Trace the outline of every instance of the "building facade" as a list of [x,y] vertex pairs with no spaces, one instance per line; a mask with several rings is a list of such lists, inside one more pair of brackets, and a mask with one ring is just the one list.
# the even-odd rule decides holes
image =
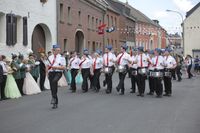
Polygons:
[[188,12],[187,11],[186,18],[184,21],[184,25],[183,23],[184,29],[184,34],[183,32],[184,38],[184,55],[190,54],[191,56],[196,57],[194,56],[199,55],[200,57],[200,1],[197,5]]
[[6,55],[10,56],[12,52],[18,54],[18,52],[25,54],[26,54],[28,49],[33,49],[34,53],[38,54],[38,50],[46,51],[51,50],[52,44],[55,44],[57,41],[57,37],[56,33],[57,29],[56,24],[56,0],[46,1],[48,0],[19,0],[15,1],[11,0],[1,0],[0,3],[0,53]]
[[103,24],[105,19],[106,13],[105,3],[100,2],[102,1],[94,0],[58,0],[57,6],[58,20],[57,22],[58,26],[58,43],[61,44],[63,50],[68,51],[76,50],[77,52],[82,53],[82,52],[84,48],[88,48],[90,52],[94,51],[99,48],[103,48],[104,42],[104,35],[102,35],[98,34],[98,27]]

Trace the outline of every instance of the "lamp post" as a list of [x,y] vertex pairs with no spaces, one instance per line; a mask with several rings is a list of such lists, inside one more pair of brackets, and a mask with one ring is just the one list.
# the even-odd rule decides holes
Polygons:
[[183,45],[182,43],[183,51],[183,56],[184,54],[184,21],[183,16],[180,12],[173,10],[169,10],[169,9],[165,11],[170,12],[172,12],[177,14],[181,17],[182,23],[181,21],[182,29],[182,36],[183,42],[182,40]]

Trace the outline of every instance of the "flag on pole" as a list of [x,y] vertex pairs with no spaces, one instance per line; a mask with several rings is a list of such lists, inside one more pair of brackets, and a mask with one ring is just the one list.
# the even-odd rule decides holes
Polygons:
[[106,26],[106,24],[103,24],[99,26],[98,29],[98,34],[100,35],[104,34],[104,30]]

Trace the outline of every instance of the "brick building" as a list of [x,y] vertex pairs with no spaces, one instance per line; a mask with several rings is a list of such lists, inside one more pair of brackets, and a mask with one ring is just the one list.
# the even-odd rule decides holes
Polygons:
[[103,23],[106,9],[103,4],[96,3],[99,1],[85,0],[58,0],[57,3],[58,9],[57,7],[58,19],[58,43],[61,44],[63,50],[69,50],[67,51],[75,50],[78,52],[82,52],[83,47],[84,48],[88,48],[90,50],[95,50],[96,47],[101,48],[103,45],[103,36],[98,35],[97,31],[97,27]]

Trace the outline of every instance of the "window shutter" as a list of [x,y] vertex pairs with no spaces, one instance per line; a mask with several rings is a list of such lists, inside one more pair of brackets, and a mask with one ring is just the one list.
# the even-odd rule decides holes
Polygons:
[[23,17],[23,45],[26,46],[28,45],[28,40],[27,37],[28,39],[27,35],[28,37],[27,32],[27,17]]
[[12,26],[13,30],[12,28],[13,41],[12,45],[15,45],[17,42],[17,17],[14,15],[12,15],[13,20],[12,18],[13,21]]
[[12,15],[11,14],[7,14],[6,17],[6,43],[9,47],[10,46],[13,44],[12,37]]

